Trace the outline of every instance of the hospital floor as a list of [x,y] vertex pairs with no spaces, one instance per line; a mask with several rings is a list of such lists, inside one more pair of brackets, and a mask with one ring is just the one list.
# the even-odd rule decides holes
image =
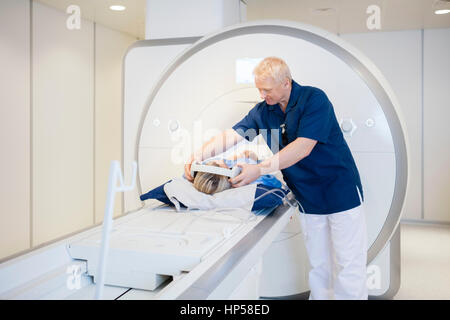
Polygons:
[[401,223],[401,284],[398,293],[394,296],[394,300],[398,299],[411,300],[426,300],[430,299],[445,300],[450,300],[450,226],[444,225],[422,225],[406,223]]

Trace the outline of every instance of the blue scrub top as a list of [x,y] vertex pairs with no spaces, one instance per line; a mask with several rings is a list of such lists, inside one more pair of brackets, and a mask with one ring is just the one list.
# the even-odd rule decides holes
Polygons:
[[269,106],[264,100],[258,104],[240,121],[232,128],[249,141],[261,133],[274,154],[283,148],[281,125],[285,125],[288,144],[300,136],[318,141],[308,157],[304,158],[288,168],[281,170],[285,181],[303,207],[306,214],[330,214],[351,209],[361,204],[357,189],[358,188],[363,200],[363,192],[359,174],[354,160],[337,121],[332,104],[324,92],[318,88],[307,86],[301,86],[292,80],[292,87],[288,104],[284,114],[278,104]]

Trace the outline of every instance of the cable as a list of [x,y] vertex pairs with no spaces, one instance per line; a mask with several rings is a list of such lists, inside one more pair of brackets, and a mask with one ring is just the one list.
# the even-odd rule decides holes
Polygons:
[[[285,241],[294,237],[301,233],[301,231],[293,234],[287,238],[280,240],[274,240],[273,243],[284,241]],[[274,194],[283,200],[283,203],[285,203],[285,198],[292,192],[286,185],[282,183],[283,186],[285,186],[285,189],[289,190],[290,193],[286,194],[284,197],[280,197],[280,196],[274,193]],[[294,198],[296,202],[300,207],[302,209],[302,213],[305,213],[303,208],[300,202],[294,197]],[[294,207],[288,199],[286,202],[287,202],[289,206]],[[269,190],[262,187],[260,187],[260,189],[267,190]],[[276,190],[279,191],[279,190],[280,189]]]
[[[272,189],[268,189],[261,186],[257,186],[257,188],[267,191],[253,200],[243,205],[245,205],[253,203],[267,195],[272,193],[283,201],[283,203],[287,203],[290,207],[294,207],[289,200],[284,201],[287,195],[286,195],[278,188]],[[233,208],[229,207],[227,208],[216,208],[210,211],[212,211],[218,213],[222,211],[230,211],[243,210],[246,212],[249,212],[241,207],[237,208]],[[245,219],[240,219],[242,225],[242,223],[246,223],[248,222],[256,219],[256,215],[254,215],[250,213],[249,218]],[[283,193],[284,197],[283,197],[278,194],[275,192],[279,192]],[[222,212],[222,214],[228,215],[227,214],[227,213]],[[291,192],[289,188],[286,189],[290,192]]]
[[[300,207],[301,208],[301,212],[305,214],[306,213],[302,205],[299,200],[298,201],[294,195],[294,198],[297,203]],[[282,182],[282,186],[283,186],[292,193],[293,193],[287,185]]]
[[[287,203],[289,206],[294,207],[289,200],[289,199],[285,201],[285,200],[290,193],[292,193],[292,192],[285,184],[281,184],[286,187],[287,191],[288,189],[289,191],[290,192],[282,197],[279,195],[274,193],[274,195],[280,198],[283,202],[283,203]],[[296,202],[300,207],[302,209],[302,213],[306,213],[305,212],[300,202],[294,197],[294,198]],[[264,188],[260,186],[258,188],[265,190],[270,190],[265,188]],[[278,189],[273,189],[271,190],[280,191],[279,189]],[[265,195],[264,193],[263,195]]]
[[[291,203],[290,199],[288,199],[288,195],[293,194],[289,187],[282,183],[282,184],[288,192],[286,195],[280,188],[268,189],[262,186],[256,186],[260,189],[267,191],[253,200],[245,204],[245,205],[256,202],[258,200],[272,193],[283,201],[284,204],[288,204],[292,208],[297,206]],[[210,210],[217,213],[221,212],[223,214],[237,218],[230,214],[223,212],[229,210],[235,212],[238,210],[242,210],[248,213],[248,211],[240,207],[236,208],[217,208]],[[244,224],[256,219],[256,215],[249,213],[249,218],[245,219],[236,218],[240,220],[240,225]],[[302,211],[302,213],[305,213],[304,209],[300,202],[293,196],[296,204],[298,204]],[[301,233],[302,232],[298,232],[283,240],[282,241],[292,238]],[[279,192],[283,194],[283,197],[276,193]],[[201,215],[195,219],[198,219],[204,215]],[[189,226],[193,223],[191,223],[187,226]],[[278,242],[277,240],[273,242]]]

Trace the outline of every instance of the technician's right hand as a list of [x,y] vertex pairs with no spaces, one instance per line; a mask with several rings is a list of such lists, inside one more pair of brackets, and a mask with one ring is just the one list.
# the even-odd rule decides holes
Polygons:
[[184,170],[185,176],[188,180],[192,182],[194,179],[191,175],[191,166],[195,159],[193,155],[189,158],[189,159],[185,165]]

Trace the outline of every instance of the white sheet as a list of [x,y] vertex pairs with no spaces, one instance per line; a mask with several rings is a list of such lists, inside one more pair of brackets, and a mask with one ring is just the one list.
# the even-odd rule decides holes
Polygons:
[[164,185],[164,190],[168,198],[175,206],[177,211],[180,211],[180,202],[182,203],[190,209],[210,210],[217,208],[240,208],[251,211],[255,197],[257,184],[252,184],[237,188],[232,188],[210,195],[196,190],[192,183],[183,178],[174,178],[172,181]]

